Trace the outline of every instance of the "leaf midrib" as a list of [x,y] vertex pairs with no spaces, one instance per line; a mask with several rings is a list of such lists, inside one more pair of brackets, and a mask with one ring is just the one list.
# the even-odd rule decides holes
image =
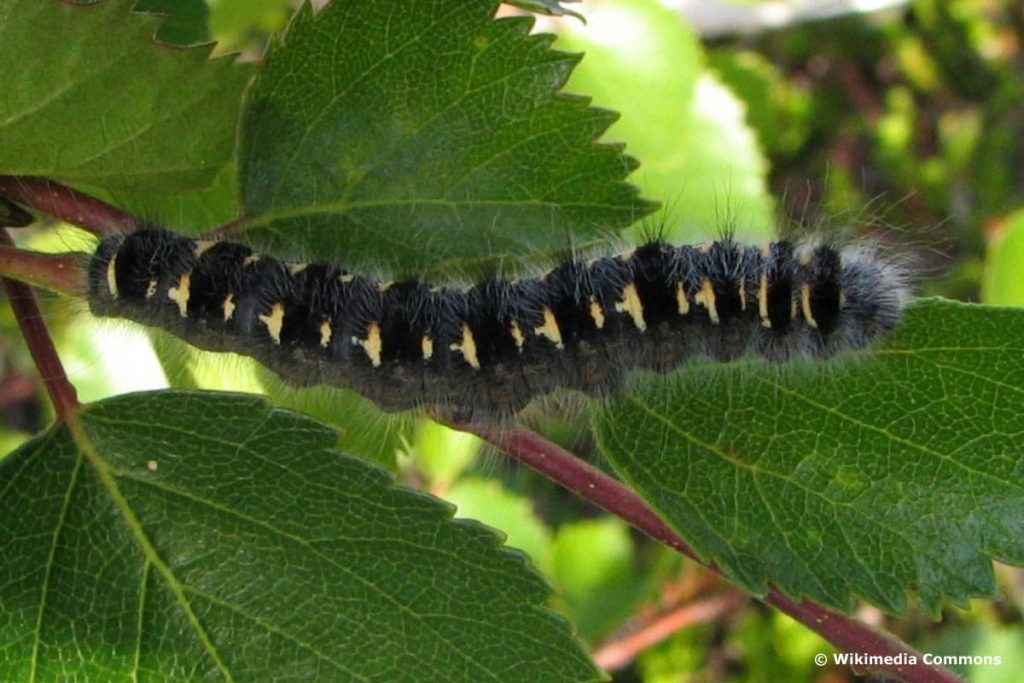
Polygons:
[[163,577],[200,641],[203,647],[225,679],[233,683],[235,678],[186,597],[184,587],[171,568],[158,554],[154,545],[145,532],[141,523],[121,491],[110,472],[109,465],[96,449],[86,427],[80,422],[80,413],[68,419],[67,426],[74,442],[95,470],[103,487],[122,516],[137,544],[145,557]]
[[[489,669],[476,659],[473,652],[448,639],[419,614],[397,600],[381,587],[343,565],[338,563],[318,550],[307,540],[278,528],[267,522],[245,515],[238,511],[172,486],[149,479],[142,479],[127,471],[112,468],[103,460],[107,475],[119,476],[139,484],[155,488],[205,506],[213,510],[261,528],[278,537],[292,541],[305,549],[320,560],[344,573],[381,597],[399,611],[403,612],[415,622],[434,634],[438,641],[446,645],[451,651],[461,653],[465,660],[474,664],[478,672],[482,672],[497,683],[501,682]],[[139,528],[139,534],[143,534],[140,521],[130,511],[130,507],[113,478],[110,478],[111,485],[117,489],[117,493],[131,517],[130,525],[137,524]],[[181,601],[184,606],[188,604],[184,597],[184,593],[202,594],[196,589],[181,582],[174,577],[175,584],[181,591]],[[241,450],[246,448],[246,442],[235,443],[207,437],[212,441]],[[312,649],[313,647],[298,637],[277,629],[276,631],[300,645]],[[260,433],[260,429],[270,418],[266,416],[262,423],[254,425],[249,434],[256,435]],[[408,543],[417,549],[436,551],[436,549]],[[269,462],[258,453],[249,450],[250,454],[265,462]],[[319,656],[342,667],[342,665],[318,652]],[[236,605],[232,610],[243,615],[247,614]],[[322,488],[327,488],[315,482],[307,481],[309,485]],[[101,418],[109,422],[124,424],[126,422]],[[262,621],[253,617],[254,621],[263,625]],[[154,565],[160,570],[159,564],[154,560]],[[167,566],[167,572],[173,571]]]

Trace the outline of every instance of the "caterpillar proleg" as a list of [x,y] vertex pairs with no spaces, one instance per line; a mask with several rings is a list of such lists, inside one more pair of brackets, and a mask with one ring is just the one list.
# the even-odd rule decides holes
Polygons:
[[467,288],[408,281],[386,283],[323,263],[288,263],[234,242],[193,240],[162,229],[148,229],[104,240],[89,264],[89,301],[95,315],[125,318],[168,330],[201,348],[251,355],[295,385],[324,384],[352,388],[390,412],[424,405],[441,406],[457,416],[503,417],[515,414],[536,397],[563,387],[602,397],[616,391],[627,371],[643,369],[668,372],[696,354],[723,361],[754,353],[776,362],[799,357],[823,357],[864,346],[899,323],[908,294],[901,267],[864,243],[839,247],[815,241],[747,246],[728,238],[702,245],[674,246],[655,240],[627,253],[588,260],[570,259],[541,277],[516,279],[491,278]]

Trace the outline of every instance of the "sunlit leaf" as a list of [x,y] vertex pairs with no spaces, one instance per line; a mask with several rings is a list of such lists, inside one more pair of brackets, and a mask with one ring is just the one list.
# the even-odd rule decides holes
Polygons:
[[131,13],[136,0],[104,0],[83,6],[52,0],[11,0],[0,6],[0,173],[45,176],[113,191],[174,193],[200,190],[210,185],[231,159],[241,93],[252,72],[249,66],[234,64],[232,57],[208,61],[210,46],[184,49],[158,44],[153,37],[165,19],[154,15]]
[[598,674],[563,622],[544,608],[549,589],[519,554],[500,548],[496,535],[476,523],[451,520],[452,508],[426,495],[397,488],[384,471],[334,451],[335,433],[312,420],[273,408],[261,398],[222,394],[158,392],[123,396],[87,407],[70,425],[53,429],[5,458],[0,466],[0,656],[2,680],[196,680],[543,681],[598,680]]
[[993,592],[992,559],[1024,565],[1024,413],[1019,409],[1024,388],[1024,311],[926,300],[910,309],[905,324],[880,347],[826,364],[780,370],[757,361],[730,365],[696,364],[667,381],[653,381],[611,405],[596,423],[603,449],[616,468],[702,556],[719,564],[730,575],[756,593],[773,583],[789,593],[847,609],[856,594],[894,612],[904,612],[911,594],[933,614],[944,601],[960,602]]
[[587,100],[558,93],[579,57],[550,50],[551,36],[528,35],[532,18],[493,19],[498,2],[359,0],[330,4],[317,15],[307,5],[295,15],[284,37],[272,46],[243,116],[240,162],[242,196],[249,234],[274,244],[285,243],[348,262],[373,261],[420,271],[442,259],[492,258],[568,247],[570,234],[580,239],[630,224],[653,208],[622,180],[636,165],[619,147],[594,143],[616,115],[587,106]]

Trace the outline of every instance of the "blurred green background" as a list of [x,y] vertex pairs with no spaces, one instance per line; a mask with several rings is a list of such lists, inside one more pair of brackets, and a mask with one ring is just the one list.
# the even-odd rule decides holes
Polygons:
[[[558,48],[587,53],[566,89],[622,114],[603,139],[622,142],[642,164],[631,180],[665,208],[653,221],[673,242],[714,236],[726,227],[749,239],[763,239],[784,230],[836,231],[870,237],[907,256],[917,274],[919,293],[1003,305],[1024,305],[1024,7],[1011,0],[880,2],[658,2],[654,0],[586,0],[570,7],[587,18],[541,18],[539,29],[559,33]],[[484,448],[478,440],[422,420],[373,417],[379,427],[370,439],[343,432],[342,447],[393,467],[403,481],[458,504],[460,516],[477,518],[507,533],[509,544],[526,552],[557,589],[556,606],[569,616],[617,681],[854,681],[845,667],[815,667],[812,656],[832,649],[814,635],[536,475]],[[159,359],[175,384],[272,392],[286,403],[328,420],[330,400],[286,389],[244,360],[182,350],[163,336],[95,324],[66,302],[45,302],[65,362],[83,400],[167,384]],[[937,653],[1002,655],[1003,665],[958,669],[972,681],[1018,681],[1024,671],[1024,574],[998,566],[1001,596],[966,610],[949,609],[938,624],[918,614],[896,621],[867,606],[857,615],[895,633],[920,649]],[[176,45],[218,40],[218,52],[240,52],[243,58],[257,61],[271,33],[284,27],[296,3],[286,0],[142,0],[138,8],[171,14],[158,38]],[[0,454],[47,425],[51,417],[7,306],[0,308]],[[602,465],[580,420],[547,417],[543,410],[531,418],[550,437]],[[88,238],[67,229],[30,234],[30,246],[46,249],[88,248]],[[104,348],[131,355],[138,371],[127,379],[106,365]],[[650,221],[630,237],[640,240]]]

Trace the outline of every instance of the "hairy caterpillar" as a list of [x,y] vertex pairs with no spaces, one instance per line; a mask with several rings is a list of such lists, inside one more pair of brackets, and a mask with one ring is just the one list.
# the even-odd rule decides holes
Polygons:
[[252,356],[296,385],[325,384],[353,388],[389,411],[427,405],[443,407],[458,417],[514,415],[535,397],[562,387],[602,396],[614,392],[629,369],[670,370],[697,353],[724,361],[752,352],[777,362],[800,356],[822,357],[863,346],[898,323],[908,296],[900,267],[867,246],[855,244],[841,248],[818,242],[744,246],[728,238],[700,246],[672,246],[655,240],[625,254],[584,261],[571,259],[539,278],[489,279],[466,289],[449,286],[432,287],[419,281],[382,282],[323,263],[287,263],[234,242],[192,240],[161,229],[148,229],[103,240],[88,266],[90,307],[96,315],[126,318],[166,329],[201,348],[232,351]]

